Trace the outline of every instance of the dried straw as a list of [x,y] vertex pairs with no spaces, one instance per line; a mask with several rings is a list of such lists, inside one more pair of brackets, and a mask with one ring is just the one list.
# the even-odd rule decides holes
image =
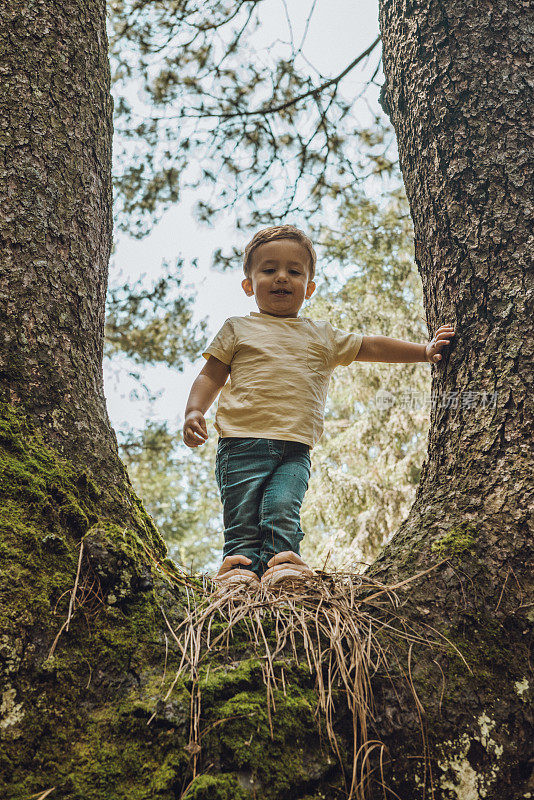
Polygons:
[[[197,762],[200,752],[200,725],[201,703],[199,672],[209,655],[229,649],[235,626],[244,626],[249,635],[251,647],[263,662],[263,679],[266,689],[268,720],[272,736],[276,710],[273,690],[280,687],[286,692],[288,677],[276,659],[280,656],[291,657],[296,665],[306,663],[314,675],[317,698],[316,719],[324,718],[329,744],[341,763],[342,759],[334,727],[336,689],[341,688],[352,716],[353,740],[352,776],[346,790],[347,800],[365,800],[372,772],[379,770],[379,784],[385,788],[383,770],[384,744],[368,736],[368,723],[373,717],[371,678],[379,669],[389,675],[390,645],[397,638],[409,645],[407,682],[413,695],[422,730],[424,759],[428,763],[428,749],[423,720],[423,710],[412,680],[411,657],[413,644],[453,645],[430,626],[422,625],[417,629],[396,613],[399,603],[398,590],[426,574],[428,570],[396,584],[384,585],[373,579],[348,573],[318,573],[312,578],[302,578],[292,585],[288,583],[281,587],[234,585],[215,592],[186,586],[188,608],[184,620],[174,629],[161,609],[167,626],[181,656],[176,675],[164,699],[168,699],[181,676],[192,681],[189,742],[186,748],[192,757],[193,780],[197,774]],[[276,635],[276,646],[270,644],[265,632],[266,622]],[[378,767],[371,769],[371,755],[378,750]],[[222,623],[223,631],[214,635],[213,622]]]

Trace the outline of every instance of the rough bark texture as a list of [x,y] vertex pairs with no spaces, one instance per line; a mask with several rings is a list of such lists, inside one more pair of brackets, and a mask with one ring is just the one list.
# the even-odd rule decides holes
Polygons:
[[[241,627],[230,651],[210,656],[202,672],[202,727],[192,742],[188,717],[197,692],[193,682],[181,679],[164,702],[181,655],[167,625],[176,626],[185,616],[188,596],[156,530],[132,491],[119,459],[103,401],[101,364],[104,296],[110,242],[111,107],[104,2],[43,0],[29,4],[0,2],[1,95],[0,224],[2,305],[0,463],[0,627],[0,785],[3,797],[22,798],[52,788],[49,798],[100,800],[183,797],[209,800],[260,797],[277,800],[347,797],[338,760],[320,746],[313,717],[314,677],[287,662],[287,692],[278,691],[272,732],[267,715],[261,663]],[[414,508],[372,569],[374,575],[392,582],[433,566],[434,570],[401,591],[400,615],[409,622],[434,625],[462,653],[470,669],[450,651],[399,644],[393,673],[374,675],[375,713],[370,732],[388,746],[385,781],[402,799],[517,800],[532,793],[529,647],[532,607],[528,608],[532,519],[532,316],[527,276],[529,198],[527,191],[527,54],[532,51],[525,6],[520,3],[384,2],[380,10],[387,84],[383,96],[396,129],[403,172],[412,210],[430,330],[447,321],[455,324],[457,335],[449,357],[433,371],[433,392],[458,391],[458,407],[434,408],[426,463]],[[350,773],[352,722],[339,699],[337,720],[341,761]],[[461,398],[467,391],[497,393],[496,405],[465,407]],[[423,708],[415,703],[402,674],[408,672]],[[383,788],[375,781],[369,797],[383,797]],[[266,639],[276,637],[266,623]]]
[[[529,81],[534,29],[531,6],[518,0],[472,3],[455,0],[421,3],[408,0],[381,0],[380,15],[386,80],[385,103],[396,131],[402,170],[415,228],[416,257],[423,284],[429,331],[445,323],[455,325],[456,338],[443,364],[433,370],[432,394],[438,398],[432,412],[427,456],[413,508],[393,540],[374,565],[372,573],[387,580],[430,564],[432,552],[456,556],[411,592],[411,616],[418,610],[469,654],[473,675],[453,676],[447,668],[444,714],[440,715],[426,681],[420,677],[422,701],[426,705],[440,788],[450,797],[524,797],[534,789],[532,778],[531,714],[521,687],[532,681],[528,651],[531,642],[532,600],[533,422],[533,317],[530,260],[533,248],[531,179],[532,159],[529,120],[532,97]],[[391,732],[390,744],[405,736],[399,723]],[[422,659],[418,669],[428,677],[432,667]],[[480,401],[486,392],[487,408]]]
[[30,4],[17,0],[0,1],[0,155],[0,235],[1,271],[0,371],[3,399],[22,404],[50,440],[71,458],[108,474],[109,479],[121,480],[115,437],[110,428],[103,393],[102,361],[105,300],[108,264],[112,239],[111,143],[112,139],[112,104],[105,24],[105,1],[97,0],[81,3],[74,0],[38,0]]
[[[529,268],[534,242],[532,231],[533,203],[530,187],[532,160],[528,75],[533,43],[533,21],[524,2],[473,3],[457,2],[414,3],[383,0],[380,8],[388,102],[397,136],[401,166],[414,222],[417,261],[422,278],[429,331],[444,323],[455,325],[457,335],[450,354],[434,373],[432,390],[438,398],[456,391],[458,408],[433,407],[428,455],[421,477],[417,505],[403,529],[409,542],[416,527],[429,528],[437,518],[445,531],[458,521],[483,521],[489,545],[495,536],[501,541],[500,560],[487,565],[494,577],[500,575],[509,552],[503,530],[511,525],[520,538],[526,531],[527,499],[532,489],[531,435],[532,431],[533,344],[532,285]],[[474,397],[475,408],[461,407],[469,392],[497,394],[496,407],[483,408]],[[396,536],[397,549],[404,537]]]

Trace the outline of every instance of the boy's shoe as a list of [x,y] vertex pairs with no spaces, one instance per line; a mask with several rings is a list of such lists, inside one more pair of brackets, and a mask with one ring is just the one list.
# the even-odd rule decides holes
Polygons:
[[297,585],[308,578],[313,577],[314,573],[310,568],[302,569],[298,569],[291,563],[281,564],[273,569],[272,574],[262,576],[261,584],[270,588],[280,586]]
[[241,586],[247,586],[251,588],[257,588],[260,584],[259,577],[246,574],[234,574],[232,575],[223,575],[214,579],[214,583],[217,585],[216,594],[224,593],[227,590]]
[[247,569],[239,569],[242,564],[246,565],[251,563],[251,558],[241,555],[233,555],[225,558],[220,568],[219,573],[212,579],[217,586],[217,593],[223,592],[227,589],[241,585],[242,586],[249,585],[252,589],[259,585],[259,578],[255,573]]

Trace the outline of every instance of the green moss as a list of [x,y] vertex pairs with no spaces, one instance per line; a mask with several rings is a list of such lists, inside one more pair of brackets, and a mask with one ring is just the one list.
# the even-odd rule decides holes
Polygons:
[[[143,761],[152,748],[158,753],[159,735],[148,729],[140,735],[137,750],[121,767],[124,750],[131,745],[123,720],[139,712],[135,706],[126,712],[132,685],[152,668],[160,674],[165,654],[160,611],[154,588],[162,581],[153,563],[165,555],[166,547],[140,504],[132,502],[133,493],[126,480],[122,487],[98,487],[93,478],[59,457],[17,409],[0,403],[0,560],[3,566],[0,587],[0,617],[3,634],[0,640],[0,681],[13,699],[14,713],[3,719],[0,794],[7,797],[23,797],[57,784],[66,797],[136,797],[128,787],[133,782],[144,786],[151,782],[141,778]],[[70,630],[62,629],[52,656],[47,658],[54,641],[66,619],[82,540],[85,552]],[[171,768],[164,747],[153,772],[159,785]],[[103,705],[110,711],[104,727],[90,721],[92,710]],[[87,746],[85,755],[72,755],[72,742]],[[123,525],[108,516],[113,507],[122,512]],[[116,788],[103,794],[97,787],[116,781]],[[171,647],[168,657],[168,670],[176,664]],[[139,796],[158,796],[145,788]],[[76,784],[84,785],[84,792],[73,791]],[[187,764],[186,755],[180,760],[182,772]],[[145,590],[138,590],[139,581],[145,580]],[[169,789],[169,800],[176,794]]]
[[217,726],[205,739],[211,754],[219,752],[227,761],[231,753],[229,764],[242,773],[250,776],[251,783],[261,785],[263,796],[276,798],[288,796],[294,786],[305,787],[325,774],[335,762],[334,757],[328,754],[328,746],[322,754],[318,745],[318,732],[315,714],[317,697],[313,689],[305,689],[297,685],[288,671],[285,694],[280,688],[272,690],[272,702],[269,710],[264,686],[256,682],[222,702],[214,702],[209,714],[217,720]]
[[477,532],[475,527],[469,523],[460,523],[457,527],[448,532],[437,541],[432,544],[431,550],[441,556],[458,556],[472,549],[476,542],[476,536]]
[[[110,518],[110,513],[116,508],[117,521],[122,522],[130,549],[145,560],[146,552],[140,541],[160,560],[166,556],[166,547],[154,524],[126,479],[121,487],[98,487],[85,470],[77,470],[43,442],[42,437],[19,410],[2,402],[0,408],[0,490],[3,518],[7,524],[5,504],[8,500],[15,501],[19,508],[12,510],[11,519],[31,519],[38,522],[41,531],[61,530],[78,538],[84,535],[90,527],[100,521],[104,509],[104,517]],[[125,508],[129,513],[125,519]]]
[[248,686],[261,681],[262,671],[262,664],[258,658],[250,658],[230,665],[214,665],[209,670],[203,669],[199,681],[200,689],[205,702],[209,704],[218,698],[231,696]]
[[[318,749],[314,679],[307,667],[283,662],[287,690],[273,689],[274,709],[269,713],[261,666],[245,622],[233,628],[230,648],[213,649],[198,675],[201,698],[200,750],[195,762],[189,749],[192,680],[179,679],[166,700],[182,655],[165,625],[161,610],[175,629],[184,620],[185,604],[180,572],[168,558],[160,536],[128,484],[109,488],[62,459],[15,409],[0,405],[0,558],[4,566],[0,590],[0,679],[10,701],[11,717],[1,730],[0,796],[10,798],[30,797],[55,785],[58,797],[73,800],[176,800],[191,782],[194,762],[198,773],[185,798],[250,798],[249,785],[267,800],[280,800],[295,792],[315,791],[315,783],[331,772],[336,758]],[[67,630],[61,628],[66,620],[82,542],[83,556],[74,612]],[[269,617],[265,618],[265,636],[273,644],[277,635]],[[225,622],[215,620],[211,634],[225,633]],[[48,654],[59,632],[53,655]]]
[[[79,541],[89,533],[94,538],[98,535],[103,549],[107,546],[117,554],[117,561],[130,561],[130,578],[150,563],[150,552],[156,561],[165,555],[165,545],[139,502],[132,503],[133,493],[125,481],[122,497],[116,501],[117,507],[131,507],[132,515],[122,525],[103,516],[103,507],[108,509],[114,498],[103,488],[98,488],[85,471],[78,472],[42,441],[40,434],[26,421],[20,412],[4,404],[0,404],[0,554],[7,564],[17,565],[17,569],[33,573],[35,582],[26,588],[31,594],[30,607],[43,610],[57,599],[56,591],[61,587],[66,590],[65,579],[72,581],[75,573]],[[12,611],[13,594],[9,594],[5,599]],[[17,590],[25,587],[22,581]]]

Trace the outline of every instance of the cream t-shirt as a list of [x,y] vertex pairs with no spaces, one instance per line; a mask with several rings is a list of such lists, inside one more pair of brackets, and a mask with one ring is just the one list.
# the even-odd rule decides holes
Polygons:
[[214,426],[221,437],[245,437],[268,438],[302,442],[314,446],[322,436],[324,415],[328,387],[332,371],[339,365],[348,365],[355,360],[363,339],[362,334],[345,332],[334,327],[328,321],[317,321],[302,317],[277,317],[252,311],[246,316],[236,316],[228,318],[202,355],[207,359],[211,355],[230,366],[230,376],[220,393]]

